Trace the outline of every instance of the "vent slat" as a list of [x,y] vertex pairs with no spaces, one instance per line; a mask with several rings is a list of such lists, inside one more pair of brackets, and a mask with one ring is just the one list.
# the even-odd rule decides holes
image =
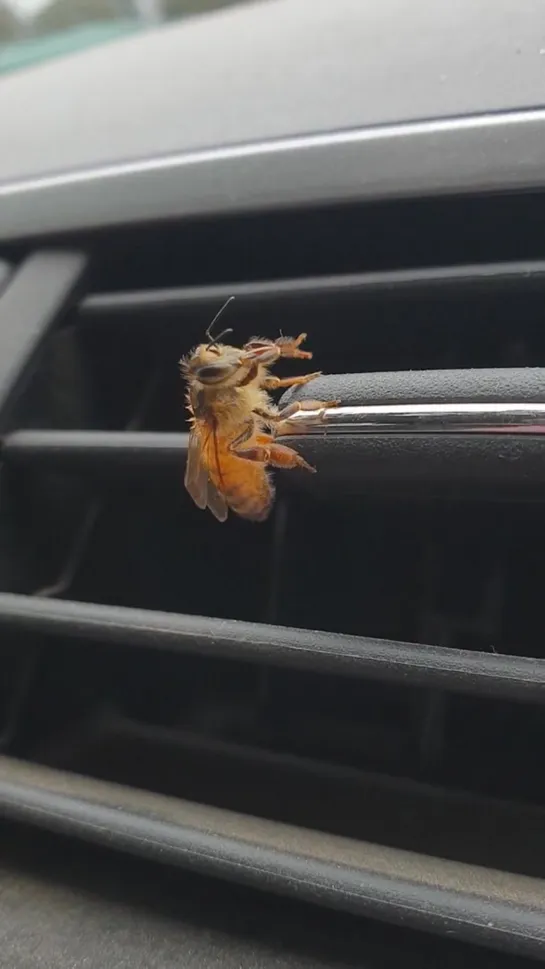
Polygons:
[[98,474],[126,467],[148,467],[154,470],[161,465],[177,467],[184,461],[188,442],[188,434],[139,432],[67,431],[27,430],[14,432],[6,436],[2,448],[4,457],[11,462],[24,465],[37,464],[46,468],[62,469],[77,473],[94,469]]
[[[424,494],[477,496],[496,501],[506,496],[524,495],[525,499],[542,501],[545,482],[545,452],[542,428],[515,427],[499,434],[467,432],[443,433],[441,427],[426,433],[376,428],[373,432],[348,434],[330,433],[307,435],[298,432],[295,446],[320,472],[316,475],[278,473],[279,485],[333,498],[360,496],[387,488],[388,494],[420,497]],[[128,474],[139,474],[151,478],[161,472],[181,474],[187,453],[188,435],[183,433],[25,430],[7,434],[2,445],[3,458],[11,465],[80,476],[87,475],[89,479],[124,480]],[[285,441],[294,446],[294,434]]]
[[12,268],[8,262],[0,258],[0,292],[4,289],[10,277],[12,270]]
[[482,944],[489,947],[541,957],[545,940],[543,883],[536,879],[500,873],[343,838],[339,838],[159,796],[0,758],[0,816],[12,819],[217,878],[386,921]]
[[173,312],[203,308],[211,309],[231,295],[243,300],[245,309],[258,309],[268,302],[293,302],[334,297],[365,295],[401,296],[416,290],[464,290],[517,285],[542,287],[545,283],[545,260],[476,264],[338,275],[204,286],[155,289],[116,293],[99,293],[88,296],[80,303],[79,312],[81,317],[99,320],[103,317],[126,314],[136,318],[138,314],[150,311]]
[[0,407],[4,424],[6,420],[6,407],[10,402],[17,384],[28,371],[33,358],[50,330],[59,320],[61,315],[75,298],[87,267],[87,257],[82,253],[76,252],[44,251],[31,254],[10,279],[0,298]]
[[14,629],[61,636],[73,644],[79,639],[130,646],[248,660],[275,666],[297,668],[416,685],[434,686],[462,692],[507,697],[530,701],[542,700],[545,694],[545,660],[451,649],[263,624],[72,601],[58,600],[7,593],[0,595],[0,629]]

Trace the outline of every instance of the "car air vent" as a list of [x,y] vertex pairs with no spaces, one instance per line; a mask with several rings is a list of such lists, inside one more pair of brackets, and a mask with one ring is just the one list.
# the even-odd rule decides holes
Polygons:
[[[266,890],[522,955],[540,956],[545,942],[545,852],[543,588],[545,344],[542,316],[545,261],[477,261],[352,269],[243,281],[241,267],[227,280],[149,286],[139,274],[130,279],[104,275],[104,247],[86,238],[81,248],[29,253],[4,286],[0,300],[0,411],[3,439],[0,521],[1,734],[0,811],[5,816]],[[224,525],[195,507],[182,486],[187,437],[177,359],[196,343],[224,298],[237,296],[229,311],[238,343],[251,335],[307,332],[323,389],[340,397],[345,417],[314,434],[299,433],[296,446],[315,460],[319,474],[278,473],[276,512],[259,526],[230,516]],[[463,411],[466,404],[480,403],[479,415]]]

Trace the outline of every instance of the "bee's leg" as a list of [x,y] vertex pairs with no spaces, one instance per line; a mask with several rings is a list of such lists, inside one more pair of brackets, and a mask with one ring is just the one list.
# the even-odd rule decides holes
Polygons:
[[296,338],[280,336],[276,341],[269,341],[255,338],[248,342],[243,348],[242,362],[246,364],[252,360],[266,366],[271,366],[281,358],[312,359],[312,352],[299,350],[300,345],[306,338],[306,334],[302,333]]
[[321,376],[321,372],[316,372],[296,377],[284,378],[280,378],[273,376],[267,376],[264,380],[261,386],[266,390],[273,391],[282,388],[286,388],[294,386],[301,386],[306,384],[320,376]]
[[[341,401],[337,400],[325,401],[311,400],[306,400],[302,401],[295,401],[278,411],[277,420],[282,421],[287,420],[299,412],[318,412],[315,419],[319,422],[323,420],[325,413],[328,409],[338,407]],[[309,420],[313,419],[309,415]]]
[[249,419],[243,429],[229,445],[229,450],[235,453],[238,452],[239,447],[247,441],[249,440],[253,433],[255,428],[255,422],[251,419]]
[[266,367],[270,366],[277,362],[280,356],[279,350],[274,343],[264,342],[253,342],[244,346],[241,361],[242,365],[249,367],[255,366],[255,376],[257,372],[258,365],[262,365]]
[[270,424],[275,426],[276,431],[278,434],[279,425],[293,417],[296,414],[302,412],[317,412],[308,415],[308,423],[321,423],[324,421],[326,410],[339,406],[340,400],[330,401],[322,401],[306,400],[304,401],[295,401],[280,410],[267,409],[263,408],[255,409],[254,413]]
[[300,467],[314,473],[316,469],[306,462],[304,458],[293,449],[284,445],[277,444],[270,435],[256,435],[254,443],[248,447],[234,446],[234,441],[229,448],[240,458],[261,463],[275,467],[289,469]]
[[301,343],[306,340],[307,334],[302,333],[296,338],[280,336],[274,343],[280,352],[279,356],[287,358],[308,359],[312,359],[312,353],[308,351],[304,351],[299,349]]

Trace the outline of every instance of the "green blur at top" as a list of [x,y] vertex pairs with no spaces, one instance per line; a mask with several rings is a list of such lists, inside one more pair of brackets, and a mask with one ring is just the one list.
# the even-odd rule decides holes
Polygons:
[[83,50],[169,21],[200,14],[243,3],[248,0],[51,0],[47,0],[29,16],[25,0],[0,0],[0,75]]

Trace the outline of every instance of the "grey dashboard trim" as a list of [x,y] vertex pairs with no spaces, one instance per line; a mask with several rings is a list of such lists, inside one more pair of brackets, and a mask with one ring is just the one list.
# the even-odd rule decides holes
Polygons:
[[457,193],[525,190],[545,187],[545,108],[366,128],[228,146],[215,149],[165,155],[64,172],[0,184],[0,241],[23,239],[65,232],[162,219],[209,216],[271,210],[285,207]]
[[9,280],[11,273],[11,266],[6,262],[0,259],[0,294]]

